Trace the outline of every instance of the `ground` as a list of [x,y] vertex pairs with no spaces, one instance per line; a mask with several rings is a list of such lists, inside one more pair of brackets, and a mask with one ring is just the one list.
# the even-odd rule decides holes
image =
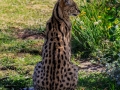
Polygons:
[[[8,90],[5,88],[9,88],[11,90],[19,90],[19,88],[30,87],[32,86],[32,76],[34,68],[37,62],[41,61],[41,50],[44,40],[44,35],[45,25],[46,21],[50,18],[52,10],[53,7],[56,0],[6,0],[0,0],[0,6],[1,10],[0,17],[0,90]],[[103,68],[101,65],[90,62],[86,59],[82,60],[79,58],[74,58],[74,54],[72,57],[72,62],[80,66],[81,70],[79,71],[79,75],[78,86],[77,90],[119,90],[115,82],[116,81],[111,80],[106,74],[100,73]]]

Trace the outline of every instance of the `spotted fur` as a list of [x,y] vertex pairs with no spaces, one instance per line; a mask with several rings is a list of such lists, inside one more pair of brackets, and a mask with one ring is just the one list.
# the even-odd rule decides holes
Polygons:
[[42,50],[42,61],[37,64],[34,70],[33,78],[34,88],[36,90],[75,90],[77,84],[78,76],[78,70],[79,70],[78,66],[75,65],[70,62],[71,54],[70,42],[71,36],[71,25],[69,17],[71,15],[75,16],[79,14],[80,12],[76,4],[73,0],[58,0],[54,7],[53,12],[51,17],[48,21],[46,25],[46,29],[45,33],[46,35],[44,44]]

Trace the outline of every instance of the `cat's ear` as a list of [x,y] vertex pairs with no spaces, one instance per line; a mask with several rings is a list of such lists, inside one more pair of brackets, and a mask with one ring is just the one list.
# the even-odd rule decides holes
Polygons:
[[64,0],[65,5],[71,5],[71,0]]
[[71,5],[72,1],[73,0],[58,0],[60,4],[61,7]]

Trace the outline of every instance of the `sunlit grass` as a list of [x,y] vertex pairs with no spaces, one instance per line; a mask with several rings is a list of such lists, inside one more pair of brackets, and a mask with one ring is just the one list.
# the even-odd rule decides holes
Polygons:
[[25,28],[25,27],[29,28],[33,27],[34,28],[39,27],[39,25],[41,25],[45,26],[45,22],[47,21],[51,14],[50,12],[51,12],[54,5],[55,0],[50,1],[48,0],[1,0],[0,3],[0,9],[1,7],[0,16],[0,29],[9,28],[7,27],[12,27]]

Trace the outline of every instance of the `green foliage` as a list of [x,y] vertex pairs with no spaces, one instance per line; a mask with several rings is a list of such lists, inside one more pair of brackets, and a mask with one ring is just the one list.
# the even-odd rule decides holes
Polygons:
[[[119,71],[120,65],[120,56],[119,58],[120,50],[120,1],[118,0],[104,0],[98,1],[94,0],[92,1],[84,2],[84,4],[80,6],[81,11],[82,10],[80,15],[74,20],[73,21],[73,32],[72,30],[73,39],[72,44],[73,42],[73,51],[79,53],[77,52],[81,52],[81,57],[85,57],[86,58],[91,57],[97,61],[103,63],[101,64],[106,65],[107,63],[106,72],[110,74],[109,75],[114,77],[118,82],[119,84],[120,76],[120,69]],[[116,78],[117,76],[117,80]]]
[[[107,75],[105,75],[98,73],[90,74],[86,72],[81,73],[79,74],[80,76],[78,80],[80,80],[78,82],[78,86],[77,90],[119,90],[119,86],[117,86],[115,82],[113,81],[115,80],[111,80],[108,76],[107,78]],[[86,77],[85,75],[84,77],[85,73],[87,73]]]
[[73,21],[73,32],[72,30],[73,40],[73,50],[75,50],[74,48],[78,48],[76,49],[78,52],[78,49],[84,53],[82,54],[89,54],[87,55],[88,57],[90,53],[96,51],[99,47],[100,49],[104,49],[106,48],[102,45],[104,44],[106,40],[111,41],[119,40],[120,38],[120,29],[119,31],[120,22],[119,15],[114,16],[114,14],[118,12],[113,6],[113,8],[106,5],[108,2],[106,0],[98,1],[94,0],[96,1],[94,1],[90,3],[85,3],[83,7],[82,5],[80,8],[82,10],[80,15]]
[[101,63],[106,64],[106,72],[109,76],[110,74],[110,77],[115,79],[116,80],[118,85],[120,85],[120,42],[114,42],[113,47],[112,47],[108,50],[107,50],[106,54],[105,52],[103,57],[101,57],[101,61],[100,59]]
[[[74,20],[73,29],[72,33],[73,37],[74,40],[73,41],[73,48],[77,48],[77,52],[78,50],[78,49],[83,52],[83,56],[86,55],[84,56],[88,57],[90,53],[94,51],[98,46],[99,45],[100,45],[103,38],[107,37],[107,35],[102,34],[104,33],[103,20],[102,20],[104,13],[102,13],[104,6],[105,3],[104,2],[100,2],[100,4],[98,5],[96,4],[97,2],[96,0],[96,3],[95,2],[91,3],[85,3],[83,7],[81,7],[81,11],[82,10],[80,15],[77,17],[78,18]],[[74,46],[74,41],[75,43],[76,42],[79,44],[75,44],[77,46]]]
[[21,88],[28,87],[32,85],[31,81],[32,83],[32,79],[30,77],[18,76],[9,76],[11,77],[7,77],[1,80],[0,81],[0,86],[4,86],[5,88],[9,88],[11,90],[19,90]]

